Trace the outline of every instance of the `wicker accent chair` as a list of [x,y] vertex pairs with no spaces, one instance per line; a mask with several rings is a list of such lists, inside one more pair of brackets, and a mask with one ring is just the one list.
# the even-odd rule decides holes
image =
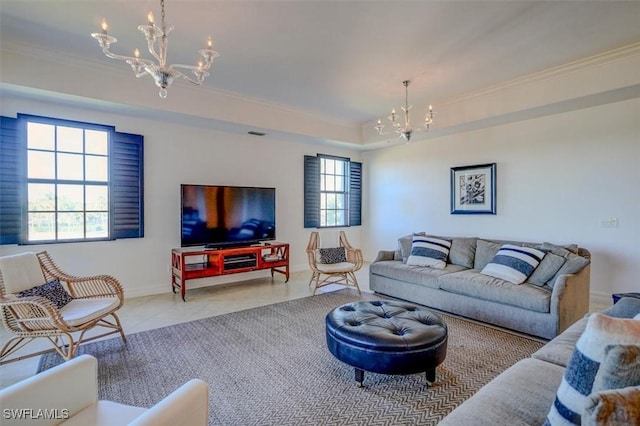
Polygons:
[[[116,311],[124,304],[124,296],[122,287],[118,280],[108,275],[85,277],[72,276],[60,270],[47,252],[43,251],[38,253],[24,253],[0,258],[0,313],[3,325],[13,335],[0,350],[0,365],[56,350],[66,360],[73,358],[80,344],[113,334],[119,333],[125,343],[126,338]],[[52,281],[58,280],[73,299],[61,308],[47,298],[40,296],[19,297],[17,293]],[[37,338],[46,338],[53,345],[53,349],[8,358],[13,354]],[[86,333],[95,327],[105,328],[109,330],[101,334],[85,337]]]
[[319,233],[315,231],[311,233],[306,251],[307,253],[309,265],[312,271],[312,275],[309,284],[314,286],[313,294],[315,295],[317,289],[321,287],[333,284],[339,284],[347,286],[353,286],[361,293],[355,273],[363,267],[363,258],[361,250],[353,247],[348,241],[345,232],[340,230],[339,241],[339,247],[345,249],[345,261],[333,263],[323,263],[320,248]]

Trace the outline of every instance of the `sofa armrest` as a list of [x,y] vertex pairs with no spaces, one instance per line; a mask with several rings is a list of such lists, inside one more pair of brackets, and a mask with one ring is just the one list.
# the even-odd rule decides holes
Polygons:
[[148,410],[142,415],[129,424],[131,426],[169,426],[181,424],[193,426],[205,426],[208,424],[209,410],[209,388],[207,383],[199,379],[192,379],[173,392]]
[[[82,410],[98,402],[97,359],[88,355],[81,355],[64,363],[10,386],[0,391],[0,406],[3,410],[15,410],[16,415],[7,417],[3,416],[2,425],[25,424],[25,418],[19,419],[19,409],[31,410],[35,413],[38,409],[54,410],[59,417],[71,417]],[[43,422],[37,424],[57,424],[60,420],[51,419],[51,423]],[[22,415],[29,415],[24,410]]]
[[550,314],[558,316],[558,325],[557,334],[561,333],[589,312],[590,284],[590,265],[588,265],[576,274],[565,274],[558,277],[554,286],[551,297]]
[[374,262],[393,260],[394,260],[395,252],[393,251],[388,251],[382,250],[384,251],[379,251],[377,256]]

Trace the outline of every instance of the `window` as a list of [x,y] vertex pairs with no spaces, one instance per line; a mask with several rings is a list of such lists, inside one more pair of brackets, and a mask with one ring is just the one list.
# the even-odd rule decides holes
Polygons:
[[0,176],[0,227],[2,244],[78,241],[139,237],[143,237],[142,160],[142,136],[116,132],[114,127],[19,114],[17,119],[3,117],[0,126],[0,148],[2,172]]
[[314,227],[332,227],[361,225],[361,173],[362,167],[361,163],[353,162],[346,158],[323,155],[305,156],[305,228]]
[[98,238],[108,238],[109,223],[108,216],[109,195],[108,190],[108,130],[42,123],[28,120],[26,124],[27,156],[27,242],[62,240],[76,240]]

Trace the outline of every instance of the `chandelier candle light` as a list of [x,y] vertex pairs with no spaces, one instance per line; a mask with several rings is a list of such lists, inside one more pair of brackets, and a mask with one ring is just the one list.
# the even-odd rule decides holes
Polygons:
[[[143,32],[147,41],[148,50],[157,62],[147,59],[140,58],[140,52],[136,47],[133,57],[119,55],[112,53],[109,49],[111,44],[118,42],[116,38],[108,34],[108,27],[106,20],[102,20],[102,31],[98,33],[91,33],[92,37],[97,40],[105,55],[110,58],[124,61],[131,66],[137,78],[149,74],[160,89],[159,94],[161,98],[166,98],[168,88],[177,76],[199,86],[207,76],[215,58],[220,54],[212,49],[213,41],[209,36],[206,48],[199,50],[200,57],[198,65],[190,65],[174,64],[167,66],[168,34],[174,27],[166,27],[165,18],[164,0],[161,0],[161,26],[155,25],[153,13],[149,11],[147,24],[139,25],[138,29]],[[177,69],[189,70],[194,74],[192,78]]]
[[[391,114],[388,118],[392,123],[392,125],[397,133],[408,142],[411,138],[414,131],[420,131],[423,129],[413,129],[410,122],[409,112],[412,107],[408,103],[408,87],[410,83],[409,79],[402,82],[405,88],[405,106],[401,107],[404,112],[404,123],[399,122],[399,118],[394,108],[391,113]],[[425,117],[424,124],[426,130],[428,131],[431,123],[432,125],[434,113],[432,106],[429,104],[429,109]],[[382,122],[379,118],[375,127],[380,135],[384,134],[383,132],[384,126]]]

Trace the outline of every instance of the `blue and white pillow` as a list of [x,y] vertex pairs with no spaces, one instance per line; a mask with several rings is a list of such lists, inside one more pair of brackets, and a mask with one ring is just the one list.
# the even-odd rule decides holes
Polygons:
[[438,269],[444,269],[446,265],[446,261],[451,247],[451,241],[444,240],[438,238],[420,235],[414,235],[413,238],[411,252],[407,260],[407,265],[422,266],[427,266]]
[[66,290],[58,280],[54,278],[54,280],[39,286],[24,290],[18,293],[18,297],[23,297],[38,296],[46,298],[52,302],[60,309],[73,300],[73,298]]
[[585,409],[588,397],[592,392],[595,379],[601,363],[604,361],[607,347],[611,345],[633,345],[640,341],[640,321],[636,319],[627,319],[615,318],[599,313],[594,313],[589,318],[585,330],[578,340],[576,346],[564,373],[562,381],[557,391],[555,400],[549,412],[544,426],[565,426],[580,425],[582,413]]
[[517,246],[509,244],[504,244],[491,261],[482,269],[481,273],[487,275],[502,279],[515,284],[521,284],[530,276],[541,261],[545,254],[544,252],[533,248]]

